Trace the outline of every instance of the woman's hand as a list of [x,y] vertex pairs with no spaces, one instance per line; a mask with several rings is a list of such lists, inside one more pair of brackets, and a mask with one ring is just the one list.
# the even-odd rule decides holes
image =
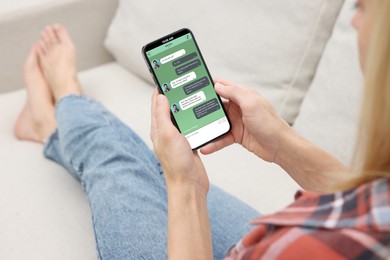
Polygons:
[[224,105],[232,124],[232,130],[224,137],[208,145],[201,149],[202,154],[210,154],[234,143],[240,144],[248,150],[254,153],[261,158],[270,162],[274,162],[280,146],[281,136],[290,131],[290,126],[284,120],[279,117],[268,102],[255,91],[245,87],[239,86],[227,81],[221,80],[216,80],[216,84],[215,88],[217,93],[222,97],[228,101]]
[[153,96],[152,105],[152,120],[151,137],[156,155],[159,159],[164,171],[168,189],[172,186],[190,186],[198,189],[206,196],[209,189],[209,182],[208,177],[201,160],[197,152],[192,150],[187,140],[177,129],[172,123],[170,115],[170,106],[166,96],[159,94],[156,90]]
[[155,91],[152,102],[152,123],[151,136],[155,151],[163,168],[167,186],[168,202],[168,259],[213,259],[211,234],[206,199],[209,188],[209,181],[206,172],[197,152],[193,152],[187,140],[176,128],[171,122],[169,102],[164,95],[160,95]]
[[330,154],[318,147],[312,144],[296,133],[292,129],[284,120],[279,117],[269,104],[256,91],[240,86],[235,85],[227,81],[217,80],[216,89],[217,93],[222,97],[229,100],[224,104],[232,124],[232,129],[230,133],[222,138],[204,147],[201,151],[204,154],[209,154],[214,152],[234,143],[238,143],[261,158],[267,161],[276,163],[280,166],[305,189],[317,192],[329,192],[337,190],[337,186],[345,179],[347,181],[354,177],[350,174],[339,174],[349,170]]

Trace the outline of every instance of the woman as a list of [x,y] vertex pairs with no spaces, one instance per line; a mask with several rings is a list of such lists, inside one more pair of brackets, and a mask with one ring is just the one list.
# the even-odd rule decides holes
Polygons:
[[326,259],[385,259],[390,257],[390,45],[390,0],[359,0],[353,23],[359,33],[361,65],[366,75],[366,91],[356,168],[350,171],[330,155],[300,137],[278,116],[264,99],[253,91],[223,80],[218,80],[215,87],[218,94],[228,100],[226,107],[233,126],[231,133],[201,149],[202,154],[209,154],[237,142],[262,159],[279,164],[303,187],[311,192],[301,192],[291,206],[273,215],[258,218],[252,222],[257,225],[252,229],[246,223],[260,214],[248,206],[209,184],[206,171],[197,152],[193,152],[186,140],[173,125],[170,118],[170,107],[166,98],[155,91],[152,101],[152,123],[151,136],[158,160],[135,134],[96,102],[83,96],[76,75],[74,46],[65,29],[58,25],[47,27],[42,33],[41,40],[32,48],[25,64],[25,77],[28,93],[28,100],[16,124],[15,133],[18,138],[45,143],[44,154],[68,169],[82,184],[88,196],[93,215],[93,221],[99,257],[103,259],[163,259],[167,257],[174,259],[230,259],[246,258],[289,259],[321,258]]

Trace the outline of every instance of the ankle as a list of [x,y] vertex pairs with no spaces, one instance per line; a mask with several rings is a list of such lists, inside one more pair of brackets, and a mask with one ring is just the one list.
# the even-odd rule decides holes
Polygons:
[[36,133],[42,143],[48,138],[50,134],[54,132],[54,131],[57,126],[54,114],[54,111],[46,111],[46,113],[39,116],[33,116],[33,122]]
[[67,95],[74,94],[82,95],[83,94],[79,81],[76,79],[68,83],[62,87],[58,88],[56,88],[54,92],[55,100],[56,103],[63,97]]
[[47,123],[44,125],[37,126],[37,133],[39,137],[39,141],[42,143],[44,143],[47,139],[54,131],[56,127],[55,123],[53,122],[49,123]]

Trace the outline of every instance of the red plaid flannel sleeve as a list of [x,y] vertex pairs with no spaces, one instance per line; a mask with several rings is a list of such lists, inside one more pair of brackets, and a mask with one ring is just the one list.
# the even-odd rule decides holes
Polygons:
[[300,192],[296,201],[284,210],[272,215],[258,218],[252,222],[257,226],[229,251],[226,259],[342,259],[390,259],[390,179],[379,179],[349,191],[323,195],[305,192]]

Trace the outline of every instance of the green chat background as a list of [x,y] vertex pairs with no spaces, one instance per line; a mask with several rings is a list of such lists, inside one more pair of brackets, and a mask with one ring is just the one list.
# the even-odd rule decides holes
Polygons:
[[[194,114],[193,109],[194,108],[212,99],[217,97],[217,96],[214,90],[213,83],[209,77],[195,45],[195,44],[191,38],[183,43],[170,48],[151,57],[148,57],[150,62],[157,59],[160,63],[161,59],[182,49],[186,51],[185,55],[181,57],[164,64],[160,64],[160,68],[156,70],[152,69],[155,71],[161,90],[164,83],[168,83],[171,89],[171,92],[164,93],[170,102],[170,105],[177,104],[180,109],[179,113],[173,113],[175,119],[178,125],[180,131],[184,136],[203,127],[225,116],[223,109],[221,109],[200,119],[197,119]],[[207,100],[184,111],[179,107],[179,101],[201,91],[203,91]],[[203,77],[205,76],[209,79],[210,85],[195,92],[188,95],[185,94],[183,87]],[[174,89],[170,86],[170,82],[193,71],[196,73],[196,79]],[[183,74],[177,75],[175,70],[180,67],[183,66],[197,59],[201,60],[201,66]],[[196,58],[179,65],[175,67],[172,65],[173,61],[177,60],[186,56],[194,52],[198,53]]]

